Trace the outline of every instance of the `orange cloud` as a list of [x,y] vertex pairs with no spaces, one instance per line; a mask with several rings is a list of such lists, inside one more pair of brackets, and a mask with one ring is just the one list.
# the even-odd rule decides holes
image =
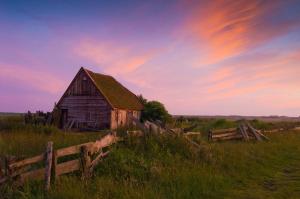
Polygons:
[[83,40],[79,45],[75,47],[74,52],[81,57],[85,58],[93,62],[103,68],[105,72],[115,75],[123,74],[127,74],[136,70],[150,60],[156,55],[158,50],[140,51],[137,49],[130,46],[124,46],[112,43],[104,42],[95,42],[87,40]]
[[185,31],[183,35],[193,38],[194,42],[202,49],[201,54],[202,59],[201,64],[212,64],[240,54],[248,49],[289,31],[295,25],[300,23],[296,21],[286,21],[279,25],[283,28],[278,29],[278,26],[264,20],[264,17],[268,15],[274,15],[280,6],[280,2],[276,1],[246,0],[234,1],[236,0],[229,0],[225,1],[210,1],[203,5],[197,6],[194,2],[188,5],[192,11],[186,21],[184,26]]

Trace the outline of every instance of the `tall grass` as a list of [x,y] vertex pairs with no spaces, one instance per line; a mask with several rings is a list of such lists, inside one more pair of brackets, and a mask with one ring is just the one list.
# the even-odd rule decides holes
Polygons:
[[74,132],[65,132],[60,130],[53,126],[33,125],[25,125],[21,116],[11,116],[9,117],[0,117],[0,156],[7,155],[11,155],[20,157],[33,155],[42,153],[43,152],[48,141],[54,141],[54,148],[61,148],[65,146],[70,146],[76,144],[92,141],[99,139],[102,133],[96,132],[88,132],[84,133]]
[[[111,153],[96,169],[92,178],[82,182],[77,174],[63,176],[56,181],[48,195],[44,195],[42,182],[27,182],[23,188],[14,188],[7,186],[0,188],[1,198],[74,198],[85,199],[108,198],[143,198],[147,199],[166,198],[250,198],[298,198],[300,194],[300,135],[295,132],[289,132],[282,134],[267,135],[272,139],[268,142],[244,142],[236,141],[232,142],[208,143],[205,139],[199,138],[200,148],[193,147],[181,137],[149,136],[142,138],[129,138],[111,148]],[[22,153],[21,147],[27,155],[33,154],[45,147],[38,142],[45,142],[50,139],[54,139],[58,144],[64,145],[94,139],[98,134],[82,134],[58,132],[51,134],[18,131],[1,134],[0,152],[10,145],[11,149],[7,152],[18,154]],[[17,146],[21,143],[20,139],[26,139],[28,143],[23,147]],[[213,122],[202,128],[212,125],[224,126],[225,124]],[[36,150],[26,149],[30,146]]]

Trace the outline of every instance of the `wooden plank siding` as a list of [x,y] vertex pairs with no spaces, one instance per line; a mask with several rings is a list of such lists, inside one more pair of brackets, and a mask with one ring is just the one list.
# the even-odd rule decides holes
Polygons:
[[68,121],[73,120],[80,124],[81,127],[88,127],[90,126],[94,128],[110,128],[110,123],[111,107],[104,97],[97,89],[92,82],[84,72],[85,71],[81,71],[75,78],[69,87],[62,99],[58,108],[67,110],[67,121],[65,121],[63,125]]
[[72,126],[76,128],[81,128],[90,127],[94,129],[103,129],[107,128],[114,129],[131,123],[129,115],[139,119],[141,112],[140,110],[127,110],[113,107],[113,106],[105,94],[96,86],[94,81],[84,69],[82,68],[77,74],[59,101],[57,107],[61,110],[61,114],[60,118],[61,122],[60,126],[61,128],[65,127]]

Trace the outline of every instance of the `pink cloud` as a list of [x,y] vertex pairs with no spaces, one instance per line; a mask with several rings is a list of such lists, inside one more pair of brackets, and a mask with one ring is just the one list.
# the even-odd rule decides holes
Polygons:
[[16,80],[18,84],[22,84],[24,86],[28,86],[32,88],[38,89],[38,90],[54,94],[62,92],[66,86],[66,82],[61,79],[57,78],[56,78],[54,74],[50,74],[44,71],[39,71],[23,67],[24,66],[12,65],[8,65],[1,63],[0,64],[0,77],[4,79]]
[[258,0],[251,0],[253,1],[244,0],[238,1],[232,0],[226,1],[209,1],[205,4],[198,4],[197,1],[190,1],[193,3],[186,3],[185,6],[191,10],[191,14],[188,16],[184,25],[184,31],[179,30],[186,38],[192,38],[193,44],[197,46],[201,49],[201,64],[212,64],[217,63],[223,60],[240,54],[252,48],[284,34],[300,24],[298,20],[286,20],[283,22],[278,22],[282,28],[278,29],[278,25],[264,20],[265,16],[275,16],[284,3],[276,0],[271,2]]
[[270,95],[278,96],[279,95],[285,93],[291,100],[296,98],[300,100],[300,94],[296,96],[287,93],[300,93],[300,89],[298,85],[300,85],[300,80],[297,75],[300,74],[300,68],[297,66],[300,60],[299,52],[296,50],[287,53],[275,56],[273,54],[265,55],[263,59],[253,59],[250,57],[241,61],[230,63],[221,66],[212,72],[207,77],[196,82],[196,85],[203,88],[204,92],[210,99],[223,100],[226,98],[234,98],[240,96],[259,96],[261,92],[270,92]]
[[116,44],[112,42],[97,42],[89,40],[82,40],[78,46],[74,47],[75,54],[87,59],[93,62],[104,69],[105,72],[113,75],[128,74],[136,70],[152,59],[160,50],[160,49],[143,50],[139,50],[138,48],[128,45],[124,45]]

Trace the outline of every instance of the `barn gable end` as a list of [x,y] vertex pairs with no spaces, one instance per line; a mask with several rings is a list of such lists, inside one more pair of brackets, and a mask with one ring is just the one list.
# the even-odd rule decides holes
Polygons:
[[123,86],[112,77],[107,75],[98,74],[83,68],[81,68],[57,104],[57,108],[61,111],[60,126],[66,128],[66,127],[89,128],[97,129],[110,128],[114,129],[116,128],[130,123],[131,116],[140,119],[140,112],[143,107],[135,95]]
[[57,105],[61,110],[62,114],[61,123],[61,127],[65,127],[69,122],[69,126],[73,120],[79,128],[85,127],[98,128],[110,128],[110,116],[112,107],[111,106],[104,97],[95,86],[92,81],[82,68],[77,74],[66,91],[61,99]]

